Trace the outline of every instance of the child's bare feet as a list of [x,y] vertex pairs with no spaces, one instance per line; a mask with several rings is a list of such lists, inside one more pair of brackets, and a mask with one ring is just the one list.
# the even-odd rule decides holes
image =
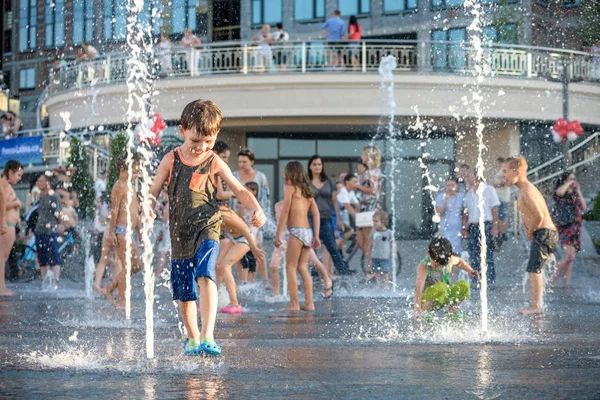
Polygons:
[[102,294],[102,290],[99,284],[97,286],[96,283],[93,287],[94,291],[98,293]]
[[4,289],[0,290],[0,296],[14,296],[16,293],[8,289]]
[[306,303],[300,307],[301,310],[306,311],[313,311],[315,310],[314,303],[306,304]]
[[529,315],[542,314],[543,312],[541,308],[535,308],[531,306],[528,306],[522,309],[517,309],[517,313],[524,315]]
[[99,291],[99,293],[106,297],[106,298],[111,305],[115,307],[117,306],[114,300],[112,293],[108,293],[107,289],[105,288],[101,288]]
[[299,311],[300,309],[299,305],[297,304],[289,304],[289,305],[283,308],[283,310],[295,311]]

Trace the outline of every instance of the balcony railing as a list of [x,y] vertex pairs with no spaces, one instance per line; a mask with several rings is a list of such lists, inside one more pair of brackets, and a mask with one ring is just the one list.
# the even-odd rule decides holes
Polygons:
[[[470,74],[475,70],[475,49],[463,43],[436,41],[389,41],[365,40],[354,42],[287,42],[283,44],[262,45],[239,42],[220,44],[210,44],[196,48],[175,48],[165,53],[157,53],[158,68],[157,78],[223,74],[294,73],[327,72],[351,72],[364,73],[377,71],[383,57],[393,55],[397,62],[396,70],[417,73],[437,73]],[[506,76],[551,79],[560,79],[564,66],[568,69],[569,78],[575,81],[592,80],[592,75],[598,76],[600,71],[593,71],[590,53],[547,48],[500,44],[484,47],[484,62],[489,66],[493,76]],[[101,84],[123,83],[127,76],[127,64],[129,57],[126,53],[112,53],[93,61],[81,63],[50,71],[49,95],[69,90],[83,88]]]

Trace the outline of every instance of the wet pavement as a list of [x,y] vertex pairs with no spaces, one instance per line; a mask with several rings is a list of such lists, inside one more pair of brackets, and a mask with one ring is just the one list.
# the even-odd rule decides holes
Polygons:
[[333,300],[319,300],[313,313],[280,311],[286,303],[267,301],[261,288],[252,286],[240,290],[245,312],[241,315],[218,315],[216,336],[223,349],[223,356],[217,359],[183,357],[177,313],[166,289],[160,287],[155,305],[155,359],[147,360],[145,354],[145,323],[141,274],[134,277],[132,321],[126,323],[123,313],[112,308],[103,300],[86,301],[83,283],[61,282],[62,287],[56,292],[40,292],[40,281],[9,284],[20,296],[0,299],[0,398],[81,398],[157,399],[292,398],[312,399],[443,398],[569,398],[600,399],[600,279],[589,277],[580,265],[576,265],[571,289],[559,287],[546,295],[546,313],[538,317],[517,316],[514,310],[527,302],[529,294],[522,287],[524,252],[515,244],[510,244],[497,258],[497,286],[489,293],[490,315],[488,332],[481,332],[479,294],[474,290],[472,300],[462,305],[467,321],[450,323],[443,318],[421,327],[413,327],[411,302],[416,262],[425,252],[426,242],[401,242],[403,266],[396,292],[380,293],[372,287],[350,281],[338,282]]

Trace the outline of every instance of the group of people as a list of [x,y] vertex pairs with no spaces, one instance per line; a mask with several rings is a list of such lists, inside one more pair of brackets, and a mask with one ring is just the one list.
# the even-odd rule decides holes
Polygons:
[[2,134],[0,140],[6,139],[10,139],[21,135],[23,130],[23,123],[21,119],[13,111],[9,111],[1,116]]

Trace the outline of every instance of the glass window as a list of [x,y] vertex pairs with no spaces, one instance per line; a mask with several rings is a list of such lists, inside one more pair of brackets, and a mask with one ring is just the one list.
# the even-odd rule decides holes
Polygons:
[[417,8],[417,0],[384,0],[384,12],[393,12],[409,10],[413,10]]
[[463,2],[463,0],[432,0],[432,8],[438,8],[457,7],[462,6]]
[[294,0],[294,20],[308,20],[315,19],[324,18],[325,14],[325,0]]
[[370,11],[370,7],[369,0],[338,0],[338,9],[340,10],[342,15],[347,16],[361,14],[368,14]]
[[195,32],[196,30],[196,0],[172,0],[172,29],[173,33],[183,33],[184,29],[188,28]]
[[247,141],[248,145],[248,148],[252,149],[254,153],[257,160],[278,159],[278,138],[255,138],[249,137]]
[[252,25],[269,24],[274,24],[282,21],[282,0],[252,0]]
[[369,145],[369,141],[365,140],[317,140],[317,154],[323,157],[347,157],[358,158],[362,154],[362,150],[365,146]]
[[455,29],[441,30],[436,30],[432,31],[432,40],[437,41],[448,41],[453,43],[434,43],[432,46],[433,68],[439,70],[463,70],[465,66],[465,57],[464,42],[466,39],[466,28],[453,28]]
[[127,34],[126,17],[127,15],[126,0],[104,0],[104,36],[106,40],[121,41],[125,40]]
[[36,69],[34,68],[27,68],[29,69],[24,69],[20,70],[20,77],[19,88],[22,89],[35,89],[36,85],[36,79],[35,75]]
[[482,40],[485,45],[491,45],[495,43],[508,44],[515,44],[518,42],[517,37],[518,33],[516,24],[503,24],[505,25],[493,26],[487,26],[482,29]]
[[455,151],[454,148],[454,138],[448,138],[446,139],[434,139],[424,140],[423,153],[428,153],[427,159],[448,160],[454,160]]
[[141,28],[145,33],[149,28],[152,35],[160,35],[160,22],[161,9],[162,5],[160,0],[144,0],[144,7],[142,12],[138,13],[137,19],[139,24]]
[[56,47],[64,45],[64,13],[65,7],[64,0],[46,0],[45,5],[45,47]]
[[[390,195],[385,196],[386,204],[386,208],[396,219],[396,232],[407,237],[417,237],[420,233],[422,221],[422,193],[423,183],[422,170],[417,160],[397,160],[395,163],[395,171],[390,172],[391,162],[387,162],[383,165],[383,169],[386,176],[392,176],[386,182],[386,190],[390,191]],[[393,186],[395,189],[393,198],[391,192]],[[392,186],[392,178],[394,185]],[[392,197],[394,201],[392,204]]]
[[280,139],[279,144],[279,157],[310,157],[316,153],[315,144],[316,140],[289,139]]
[[93,0],[75,0],[73,3],[73,44],[81,44],[84,42],[91,42],[93,39],[93,29],[94,7]]
[[36,0],[20,0],[19,5],[19,51],[26,51],[36,49],[37,29],[37,4]]

